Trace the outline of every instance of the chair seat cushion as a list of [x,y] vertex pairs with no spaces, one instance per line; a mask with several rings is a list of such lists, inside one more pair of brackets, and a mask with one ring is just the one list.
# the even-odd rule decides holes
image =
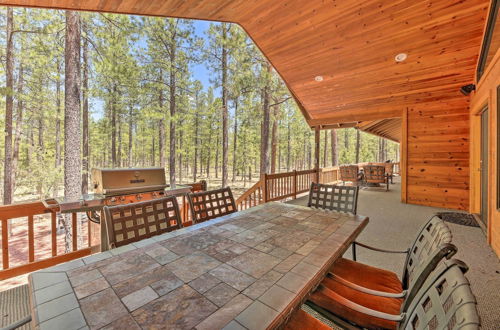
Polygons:
[[344,258],[340,258],[333,266],[330,271],[332,273],[339,276],[348,281],[369,289],[391,293],[399,293],[403,291],[402,284],[397,275],[393,272],[371,266]]
[[301,309],[298,309],[291,318],[286,325],[284,329],[287,330],[330,330],[331,328],[327,325],[318,320],[306,312]]
[[326,278],[315,292],[309,298],[313,303],[326,310],[346,320],[354,323],[364,328],[373,329],[383,328],[388,329],[397,329],[397,323],[365,314],[354,310],[345,305],[338,297],[339,296],[357,304],[377,311],[399,316],[402,299],[391,298],[375,296],[363,293],[350,288],[330,278]]

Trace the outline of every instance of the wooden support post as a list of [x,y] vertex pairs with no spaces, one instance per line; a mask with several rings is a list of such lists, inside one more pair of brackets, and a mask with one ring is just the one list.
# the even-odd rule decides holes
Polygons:
[[408,139],[408,108],[404,108],[402,115],[402,123],[400,149],[400,165],[401,187],[401,200],[403,203],[407,203],[408,194],[407,191],[407,161]]
[[316,172],[315,173],[315,177],[316,183],[319,183],[319,179],[320,151],[320,126],[315,126],[315,157],[314,168]]

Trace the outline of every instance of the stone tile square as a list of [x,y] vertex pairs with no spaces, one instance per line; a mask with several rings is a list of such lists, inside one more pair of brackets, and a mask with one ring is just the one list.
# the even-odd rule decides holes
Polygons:
[[221,307],[227,303],[230,300],[239,293],[239,291],[225,283],[221,283],[204,293],[205,297],[218,306]]
[[56,284],[41,289],[34,292],[36,304],[39,305],[56,298],[72,293],[72,288],[69,281],[65,280],[67,281],[60,282]]
[[159,264],[164,265],[173,261],[179,258],[180,256],[172,252],[163,246],[159,245],[160,244],[156,244],[148,247],[147,251],[146,249],[146,254],[155,259]]
[[270,254],[281,259],[284,259],[293,254],[293,252],[283,248],[279,247],[277,247],[268,254]]
[[164,267],[158,267],[149,272],[146,272],[112,286],[117,295],[121,298],[146,286],[150,285],[154,289],[158,289],[161,287],[164,289],[160,290],[163,293],[157,292],[161,295],[164,294],[168,287],[171,287],[170,291],[174,289],[183,284],[171,271]]
[[286,273],[276,284],[290,291],[295,293],[299,293],[302,288],[309,282],[309,279],[303,276],[297,274],[291,273]]
[[315,266],[322,267],[329,259],[333,257],[333,253],[331,256],[320,255],[322,254],[311,253],[303,259],[305,263],[311,264]]
[[67,273],[62,272],[48,273],[40,272],[36,272],[30,275],[33,283],[34,290],[38,290],[58,283],[69,280],[66,274]]
[[107,259],[112,257],[113,255],[108,251],[104,252],[103,252],[95,254],[85,257],[82,259],[85,264],[90,264]]
[[106,326],[100,329],[103,330],[141,330],[141,329],[136,322],[129,313],[127,315],[123,317],[112,322]]
[[211,302],[206,298],[187,285],[183,285],[175,290],[134,311],[132,315],[140,327],[152,329],[192,329],[210,315],[217,310],[217,306]]
[[260,243],[271,237],[271,235],[267,234],[262,233],[264,232],[256,232],[252,230],[247,230],[231,237],[230,239],[234,241],[245,245],[250,247],[254,247]]
[[228,284],[234,288],[239,291],[243,290],[254,282],[256,279],[232,267],[227,264],[223,264],[218,267],[210,271],[210,275],[212,275],[222,281]]
[[296,254],[292,254],[276,266],[274,269],[275,270],[281,273],[285,273],[289,271],[295,266],[304,258],[302,255]]
[[249,250],[249,247],[246,246],[242,244],[238,243],[235,244],[228,248],[228,250],[237,254],[241,254]]
[[246,289],[242,292],[247,296],[255,300],[270,288],[274,283],[280,279],[283,275],[276,271],[272,270],[268,272]]
[[129,252],[137,249],[134,245],[130,244],[122,246],[112,249],[109,251],[113,256],[116,256],[122,254],[126,252]]
[[187,242],[190,238],[186,238],[176,237],[172,239],[170,239],[161,243],[160,244],[174,253],[180,256],[185,256],[191,254],[193,251],[192,247]]
[[191,254],[183,257],[165,266],[169,269],[180,279],[187,283],[221,264],[219,261],[211,257],[204,253],[200,252],[195,252]]
[[254,249],[255,249],[262,252],[266,253],[270,253],[272,251],[276,248],[275,246],[269,243],[265,242],[263,242],[254,247]]
[[113,285],[141,274],[145,272],[148,272],[160,266],[154,259],[143,253],[129,258],[122,258],[115,262],[100,268],[101,273],[107,280],[111,285]]
[[44,272],[66,272],[86,265],[84,263],[81,259],[77,259],[67,262],[42,270]]
[[242,325],[235,321],[232,321],[226,325],[222,330],[246,330],[246,328],[242,326]]
[[80,309],[77,308],[70,311],[50,319],[46,321],[39,324],[39,330],[51,330],[58,329],[71,330],[75,330],[80,329],[86,326],[86,322]]
[[259,300],[268,306],[279,312],[285,309],[288,305],[295,297],[295,293],[289,291],[277,285],[273,285],[272,287],[261,296],[260,295]]
[[194,289],[197,291],[202,294],[209,290],[221,282],[219,279],[213,276],[208,273],[205,273],[196,279],[190,282],[189,285]]
[[281,259],[264,253],[253,249],[252,249],[229,261],[228,264],[239,270],[248,274],[256,278],[259,278],[270,270],[280,262],[281,262]]
[[321,243],[313,240],[311,240],[305,244],[295,252],[298,254],[305,255],[307,255],[313,251],[313,250]]
[[252,300],[244,295],[240,294],[233,298],[221,308],[207,318],[195,327],[198,330],[205,330],[220,329],[231,323],[234,318],[242,311],[252,303]]
[[86,320],[91,328],[99,328],[104,326],[127,315],[128,311],[111,288],[109,288],[84,298],[80,300],[80,305]]
[[255,301],[241,313],[237,316],[235,320],[239,323],[245,327],[250,330],[257,330],[266,329],[274,319],[278,316],[278,312],[264,304],[259,301]]
[[129,311],[133,311],[141,307],[155,299],[159,297],[157,293],[149,286],[147,286],[130,294],[122,298],[122,301]]
[[301,261],[301,262],[297,264],[294,268],[292,268],[291,272],[309,278],[311,278],[319,271],[320,267]]
[[76,298],[74,294],[70,293],[61,297],[59,297],[44,303],[37,306],[38,321],[43,322],[73,309],[78,308],[78,303]]
[[220,228],[224,230],[230,231],[236,233],[240,233],[246,230],[245,228],[240,227],[233,224],[227,223],[229,224],[224,224],[219,227]]
[[86,283],[94,280],[98,278],[102,277],[101,273],[96,269],[88,271],[72,276],[68,277],[73,287],[79,286]]
[[109,287],[109,283],[102,277],[101,277],[94,280],[81,285],[74,288],[74,290],[75,294],[78,299],[81,299],[88,296],[103,290]]

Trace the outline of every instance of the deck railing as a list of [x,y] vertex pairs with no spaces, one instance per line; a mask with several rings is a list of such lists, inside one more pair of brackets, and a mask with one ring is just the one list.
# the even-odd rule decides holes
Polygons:
[[[98,244],[93,246],[95,233],[97,226],[93,226],[90,221],[79,222],[77,213],[62,215],[56,213],[46,208],[41,201],[26,203],[0,206],[2,261],[2,269],[0,273],[0,280],[17,276],[26,273],[91,254],[93,247],[98,251]],[[59,216],[64,216],[66,221],[70,222],[71,234],[68,238],[69,249],[66,248],[65,233],[58,233],[58,220]],[[27,246],[14,247],[15,241],[26,242],[27,235]],[[16,225],[13,229],[9,228],[9,222],[14,220]]]
[[[270,201],[277,201],[295,198],[299,195],[308,191],[312,182],[316,180],[317,171],[314,169],[310,170],[296,171],[282,173],[268,174],[264,174],[261,179],[237,199],[236,203],[238,210],[243,210]],[[338,181],[339,175],[338,167],[332,167],[330,168],[324,168],[319,170],[319,182],[324,183],[333,183]]]

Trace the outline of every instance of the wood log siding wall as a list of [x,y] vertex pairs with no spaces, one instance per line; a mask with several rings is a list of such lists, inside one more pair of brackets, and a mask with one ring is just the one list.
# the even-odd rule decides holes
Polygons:
[[469,200],[469,98],[462,95],[457,89],[455,93],[448,93],[447,98],[443,98],[445,91],[440,92],[440,101],[422,102],[408,108],[407,178],[406,189],[408,203],[463,210],[468,210]]

